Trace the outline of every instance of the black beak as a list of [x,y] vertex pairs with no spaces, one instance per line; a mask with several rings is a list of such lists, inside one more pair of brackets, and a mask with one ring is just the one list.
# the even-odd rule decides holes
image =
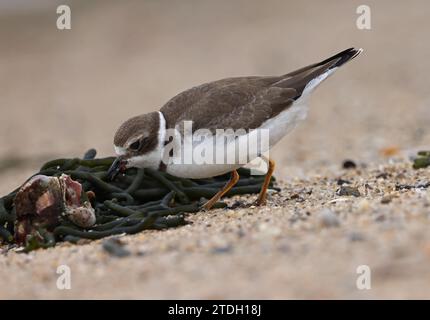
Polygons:
[[108,179],[112,181],[113,180],[115,179],[118,174],[124,171],[125,171],[126,167],[125,164],[126,166],[127,161],[120,156],[115,159],[108,171]]

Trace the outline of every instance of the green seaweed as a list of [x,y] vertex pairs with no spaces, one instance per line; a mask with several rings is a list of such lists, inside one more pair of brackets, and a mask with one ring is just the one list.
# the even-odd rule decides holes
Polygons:
[[[133,234],[148,229],[154,229],[158,230],[186,225],[186,214],[199,212],[204,201],[216,194],[219,190],[229,180],[229,174],[211,178],[194,180],[175,177],[166,173],[150,169],[128,169],[112,181],[108,180],[107,171],[116,158],[110,157],[96,159],[96,152],[93,148],[85,153],[84,158],[60,159],[55,159],[44,164],[36,175],[59,176],[64,173],[81,183],[85,192],[92,191],[96,198],[91,200],[96,214],[96,224],[88,229],[83,229],[74,225],[66,219],[60,219],[59,225],[53,230],[38,229],[36,233],[29,236],[23,252],[54,246],[56,242],[65,241],[76,243],[81,239],[97,239],[120,234]],[[13,202],[19,188],[0,199],[0,242],[10,243],[14,242],[13,226],[16,219]],[[242,168],[238,170],[241,177],[237,185],[228,192],[226,196],[254,193],[258,193],[264,180],[264,176],[252,176],[249,169]],[[225,203],[219,202],[213,207],[218,208],[226,207]],[[273,188],[275,179],[273,177],[269,186]]]
[[429,166],[430,166],[430,151],[420,151],[416,154],[418,155],[417,158],[414,159],[413,164],[413,168],[416,169],[425,168]]

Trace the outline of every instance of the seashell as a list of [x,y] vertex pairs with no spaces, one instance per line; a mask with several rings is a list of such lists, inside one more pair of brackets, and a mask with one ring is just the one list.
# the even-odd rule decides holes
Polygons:
[[80,207],[67,208],[66,215],[68,219],[76,225],[83,228],[88,228],[94,225],[96,221],[95,213],[94,210],[89,202],[86,202]]
[[95,224],[95,213],[80,183],[76,181],[72,180],[70,176],[64,174],[59,177],[53,177],[41,175],[34,176],[23,185],[18,192],[14,200],[17,219],[15,225],[15,238],[17,242],[21,244],[25,243],[29,235],[38,236],[39,230],[44,229],[51,232],[60,223],[63,218],[69,219],[73,223],[81,227],[86,228],[90,227]]
[[83,193],[82,187],[80,183],[73,180],[68,175],[62,174],[59,179],[63,190],[64,200],[64,215],[72,222],[78,226],[84,228],[88,228],[94,225],[96,221],[95,212],[90,203],[87,194]]

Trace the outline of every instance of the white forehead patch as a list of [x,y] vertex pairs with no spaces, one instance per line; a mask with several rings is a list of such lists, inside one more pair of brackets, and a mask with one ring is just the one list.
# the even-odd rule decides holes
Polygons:
[[114,148],[117,155],[124,155],[126,153],[126,149],[122,147],[116,146],[115,144]]

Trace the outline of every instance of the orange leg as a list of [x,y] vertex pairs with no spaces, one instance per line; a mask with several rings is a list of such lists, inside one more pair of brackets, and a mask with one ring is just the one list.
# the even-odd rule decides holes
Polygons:
[[275,168],[275,162],[272,160],[265,157],[261,157],[268,163],[268,170],[265,177],[260,193],[257,199],[255,204],[259,206],[260,205],[264,205],[266,202],[266,195],[269,184]]
[[227,193],[238,181],[239,179],[239,175],[235,169],[231,174],[231,178],[230,179],[224,187],[218,192],[208,201],[202,207],[206,210],[210,210],[215,203],[219,201],[221,197]]

